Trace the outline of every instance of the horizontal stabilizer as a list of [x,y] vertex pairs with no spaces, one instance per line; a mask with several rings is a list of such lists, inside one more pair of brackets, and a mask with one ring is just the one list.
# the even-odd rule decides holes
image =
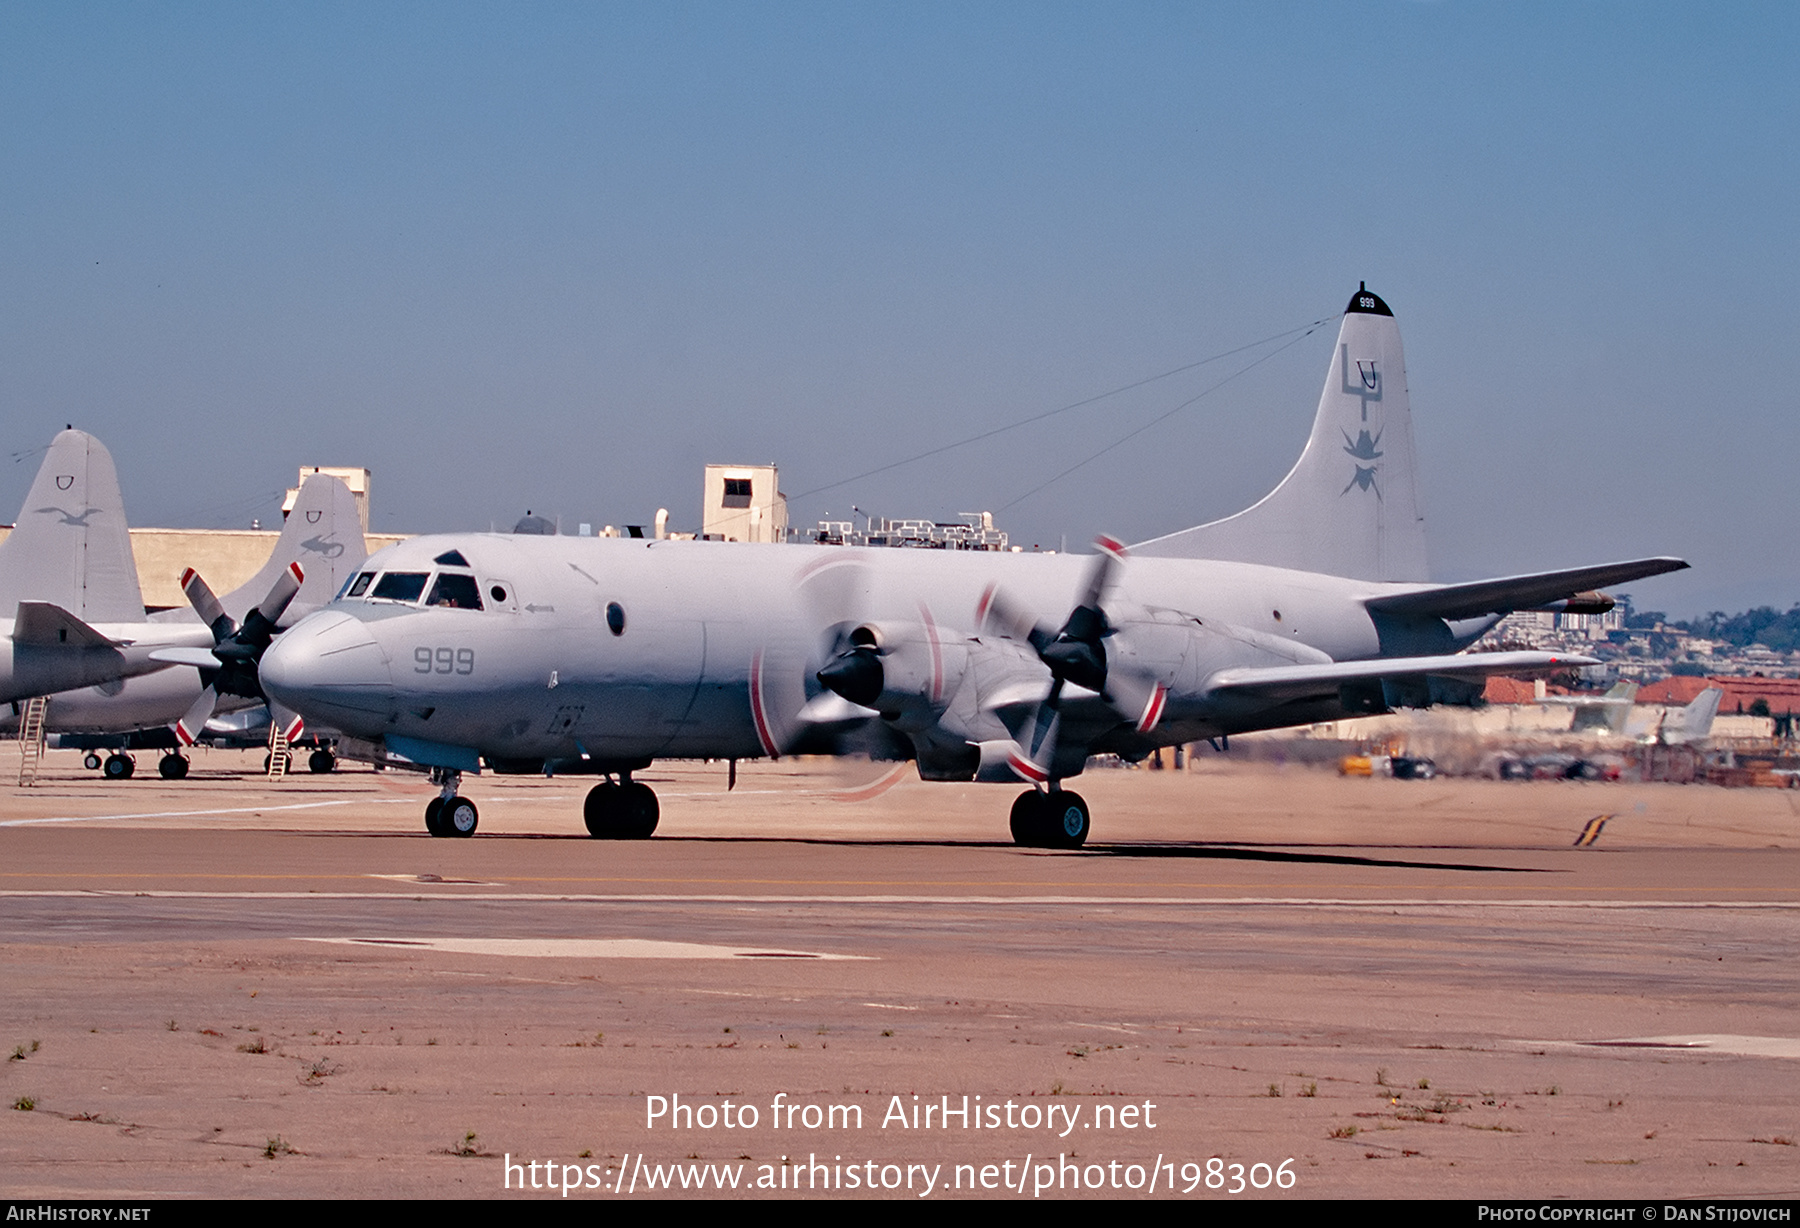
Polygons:
[[1594,658],[1532,651],[1516,651],[1394,658],[1300,666],[1232,668],[1220,671],[1207,680],[1210,694],[1239,694],[1277,702],[1328,695],[1344,684],[1430,675],[1472,679],[1495,675],[1514,675],[1582,667],[1598,664]]
[[47,602],[23,601],[18,604],[13,640],[16,645],[44,648],[112,648],[121,646],[121,642],[110,639],[82,620],[58,606]]
[[1373,596],[1364,602],[1372,614],[1431,617],[1458,620],[1531,609],[1573,597],[1588,590],[1688,568],[1684,560],[1660,557],[1456,584],[1420,587],[1410,591]]

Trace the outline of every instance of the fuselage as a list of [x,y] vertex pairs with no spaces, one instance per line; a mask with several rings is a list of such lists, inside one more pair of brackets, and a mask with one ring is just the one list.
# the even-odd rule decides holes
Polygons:
[[[867,625],[919,645],[919,691],[928,714],[951,708],[962,682],[974,690],[1047,673],[981,623],[985,595],[995,586],[1043,623],[1058,624],[1077,598],[1089,560],[1083,556],[455,534],[412,539],[375,554],[340,598],[279,637],[262,661],[262,683],[271,696],[309,719],[363,739],[409,739],[475,750],[493,760],[577,757],[616,762],[665,757],[745,758],[780,752],[795,713],[822,690],[814,676],[847,626]],[[1269,713],[1207,703],[1206,677],[1231,667],[1361,660],[1384,655],[1383,636],[1362,601],[1395,586],[1241,563],[1133,558],[1124,564],[1104,603],[1124,645],[1135,632],[1169,691],[1168,713],[1149,741],[1164,744],[1270,724]],[[1437,627],[1438,648],[1459,648],[1487,628]],[[883,711],[890,722],[917,733],[918,717]]]

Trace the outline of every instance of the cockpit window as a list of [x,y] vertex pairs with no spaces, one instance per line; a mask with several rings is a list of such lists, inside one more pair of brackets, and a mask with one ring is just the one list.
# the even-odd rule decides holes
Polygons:
[[430,606],[477,610],[483,607],[477,583],[471,574],[442,573],[437,578],[426,604]]
[[429,573],[388,572],[382,575],[370,595],[374,599],[411,603],[416,602],[422,593]]
[[347,597],[360,597],[365,593],[374,579],[376,572],[364,572],[354,578],[346,593]]
[[452,549],[436,557],[433,561],[437,564],[445,566],[466,567],[471,566],[458,550]]

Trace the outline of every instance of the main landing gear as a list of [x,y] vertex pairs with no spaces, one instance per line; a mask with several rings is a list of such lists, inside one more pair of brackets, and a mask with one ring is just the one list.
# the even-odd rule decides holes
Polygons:
[[[628,773],[620,773],[618,780],[609,779],[593,787],[584,803],[584,820],[590,836],[605,839],[647,839],[653,834],[659,822],[659,804],[653,791],[648,786],[632,781]],[[462,773],[454,769],[433,768],[429,779],[440,788],[440,796],[429,801],[424,815],[428,832],[435,837],[467,837],[475,834],[479,814],[473,801],[456,795]]]
[[474,835],[478,822],[478,809],[470,800],[456,796],[462,772],[452,769],[432,768],[431,781],[440,786],[440,795],[426,806],[425,819],[428,832],[435,837],[468,837]]
[[1016,799],[1011,811],[1010,826],[1015,843],[1023,847],[1063,849],[1076,849],[1084,844],[1090,829],[1090,814],[1087,804],[1078,794],[1054,787],[1046,791],[1028,790]]
[[160,776],[166,780],[177,780],[184,779],[188,774],[190,762],[187,758],[176,752],[170,752],[161,757],[158,767]]
[[132,757],[121,752],[115,752],[107,757],[102,766],[103,776],[109,780],[121,780],[130,778],[135,770],[135,762]]
[[609,780],[595,786],[588,794],[584,804],[584,820],[590,836],[602,839],[648,839],[655,831],[659,818],[659,806],[654,792],[647,786],[630,780],[629,775],[622,773],[619,782]]

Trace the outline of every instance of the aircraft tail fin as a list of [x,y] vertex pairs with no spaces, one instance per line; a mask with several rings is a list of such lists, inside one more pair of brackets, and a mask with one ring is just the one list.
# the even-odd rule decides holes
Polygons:
[[0,617],[11,617],[21,601],[47,602],[89,623],[142,622],[145,612],[115,467],[108,450],[96,438],[80,430],[66,429],[53,439],[10,535],[0,547]]
[[1617,735],[1625,730],[1639,687],[1635,683],[1620,681],[1609,689],[1599,702],[1577,705],[1571,723],[1571,731],[1590,729],[1600,730]]
[[265,564],[248,582],[219,599],[226,613],[240,623],[271,591],[290,564],[298,563],[305,578],[282,620],[285,625],[330,601],[367,558],[366,543],[354,497],[345,482],[326,474],[313,474],[305,479],[276,544]]
[[1364,286],[1351,299],[1343,320],[1309,440],[1297,463],[1277,487],[1260,501],[1238,514],[1133,546],[1132,553],[1142,556],[1233,560],[1377,581],[1422,581],[1428,578],[1425,532],[1419,502],[1409,398],[1399,330],[1389,306]]
[[1686,706],[1669,712],[1662,723],[1661,738],[1666,744],[1677,745],[1702,740],[1708,737],[1724,694],[1720,687],[1708,687]]

